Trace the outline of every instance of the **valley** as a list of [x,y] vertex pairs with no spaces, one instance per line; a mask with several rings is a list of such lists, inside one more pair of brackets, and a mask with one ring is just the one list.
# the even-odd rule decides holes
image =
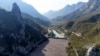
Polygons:
[[[0,56],[100,56],[100,0],[90,0],[87,2],[82,2],[80,1],[75,4],[72,3],[72,5],[69,4],[65,5],[65,7],[55,11],[52,10],[48,12],[43,14],[44,13],[37,12],[39,11],[35,9],[36,7],[31,4],[29,4],[21,0],[10,0],[8,1],[4,0],[0,0],[1,4],[0,2]],[[40,8],[39,6],[39,9],[46,9],[50,10],[50,8]],[[58,0],[57,1],[53,1],[53,2],[57,2]],[[37,4],[40,5],[40,4],[41,3]],[[55,5],[56,4],[52,5],[55,6]],[[56,5],[55,9],[57,7]],[[47,5],[46,3],[45,5]]]

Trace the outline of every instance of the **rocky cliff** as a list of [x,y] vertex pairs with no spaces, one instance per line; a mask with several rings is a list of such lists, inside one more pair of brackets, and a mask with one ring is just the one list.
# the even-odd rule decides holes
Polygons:
[[30,23],[30,24],[26,22],[30,22],[32,20],[26,20],[23,18],[22,18],[20,9],[19,8],[15,2],[13,5],[12,11],[10,12],[8,12],[2,9],[0,9],[0,56],[27,56],[27,55],[30,51],[31,50],[36,47],[38,47],[36,46],[46,40],[45,36],[41,33],[42,31],[42,27],[37,24],[34,22]]

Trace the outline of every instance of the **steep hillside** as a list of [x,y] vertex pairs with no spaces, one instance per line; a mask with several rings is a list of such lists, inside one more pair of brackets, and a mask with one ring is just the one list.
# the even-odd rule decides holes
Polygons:
[[[78,56],[76,55],[81,56],[86,56],[87,52],[88,49],[92,47],[91,46],[95,45],[99,46],[100,44],[100,5],[99,7],[100,3],[100,0],[88,0],[90,1],[81,8],[66,16],[64,16],[66,17],[62,19],[66,20],[70,19],[74,21],[70,21],[75,23],[72,24],[72,22],[70,27],[70,23],[69,25],[70,22],[68,22],[65,29],[69,29],[69,31],[73,32],[71,33],[70,34],[70,39],[69,37],[70,42],[69,43],[69,47],[67,47],[68,56]],[[89,53],[89,55],[87,56],[94,56],[92,55],[97,56],[98,56],[100,55],[96,53],[98,52],[96,51],[93,53]],[[95,49],[97,50],[99,49]],[[95,53],[95,55],[93,54]]]
[[[79,56],[85,56],[86,54],[87,48],[85,48],[92,44],[99,45],[100,45],[99,41],[100,43],[100,37],[99,39],[100,35],[100,24],[99,26],[100,22],[100,14],[95,14],[97,15],[91,15],[91,17],[86,17],[86,19],[84,20],[78,21],[74,23],[70,30],[73,32],[78,33],[76,34],[80,33],[81,35],[82,36],[78,36],[72,33],[70,37],[70,44],[68,48],[66,49],[70,50],[68,52],[70,53],[69,56],[73,56],[74,55],[75,56],[75,52],[73,51],[71,51],[73,50],[69,48],[74,47],[77,51]],[[81,51],[82,50],[84,51]]]
[[90,0],[88,1],[90,2],[88,2],[83,6],[75,11],[65,16],[55,20],[59,20],[61,21],[68,20],[66,21],[78,19],[80,18],[78,17],[85,16],[88,14],[92,15],[100,13],[100,5],[99,7],[100,3],[100,0],[92,0],[94,1]]
[[71,13],[79,8],[85,4],[84,2],[78,2],[77,4],[69,5],[68,5],[61,9],[57,11],[50,11],[44,14],[44,15],[50,19],[53,19],[57,17],[64,16],[70,13]]
[[33,21],[33,23],[30,19],[24,20],[25,19],[21,16],[21,12],[19,8],[15,2],[13,5],[12,11],[10,12],[5,11],[4,9],[0,9],[0,26],[1,24],[0,29],[0,56],[27,56],[27,55],[31,50],[35,48],[41,43],[46,40],[48,39],[45,37],[43,32],[44,32],[43,28],[39,25]]

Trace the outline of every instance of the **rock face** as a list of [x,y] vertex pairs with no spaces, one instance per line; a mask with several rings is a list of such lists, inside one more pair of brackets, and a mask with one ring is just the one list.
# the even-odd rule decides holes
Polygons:
[[[1,34],[0,39],[0,56],[7,55],[9,55],[14,52],[15,53],[16,53],[15,50],[17,50],[17,46],[19,46],[18,43],[22,43],[21,42],[24,38],[25,34],[21,33],[24,32],[25,28],[24,26],[25,26],[21,19],[22,19],[21,16],[18,16],[21,14],[19,10],[18,12],[19,9],[15,7],[13,7],[13,11],[12,12],[8,12],[4,10],[0,10],[0,26],[1,24],[0,29],[0,36]],[[16,4],[12,5],[15,6],[15,5]],[[14,12],[15,11],[17,12]]]
[[[31,22],[31,20],[26,20],[23,18],[22,18],[20,9],[19,8],[15,2],[13,5],[12,11],[10,12],[8,12],[2,9],[0,9],[0,56],[29,56],[27,55],[32,48],[34,48],[39,44],[45,40],[46,40],[46,39],[42,33],[41,35],[41,27],[37,24],[35,22]],[[32,23],[29,23],[30,22]]]
[[21,12],[19,8],[15,2],[13,5],[12,12],[14,15],[22,17],[21,16]]
[[13,4],[12,13],[11,11],[12,15],[14,15],[17,19],[15,20],[18,20],[21,25],[22,28],[19,30],[19,34],[22,35],[20,36],[24,38],[25,37],[25,33],[24,30],[25,32],[25,27],[24,20],[21,16],[21,12],[20,9],[16,3]]

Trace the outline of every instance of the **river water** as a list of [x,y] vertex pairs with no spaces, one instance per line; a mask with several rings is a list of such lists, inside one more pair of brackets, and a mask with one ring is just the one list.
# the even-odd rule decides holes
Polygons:
[[56,38],[64,38],[64,36],[56,31],[54,30],[52,30],[55,35]]

